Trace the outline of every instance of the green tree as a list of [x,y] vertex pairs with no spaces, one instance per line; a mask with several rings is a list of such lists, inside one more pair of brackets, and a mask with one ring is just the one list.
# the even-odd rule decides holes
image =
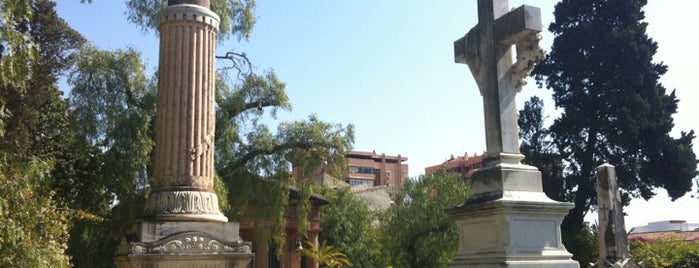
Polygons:
[[631,253],[635,261],[644,263],[646,267],[659,267],[684,268],[697,267],[699,264],[699,243],[692,241],[685,241],[677,239],[664,238],[657,241],[652,241],[634,240],[630,241],[629,245]]
[[[32,5],[34,1],[30,0],[7,0],[0,3],[0,85],[4,91],[5,86],[26,87],[25,81],[30,77],[30,68],[36,61],[38,50],[36,45],[29,33],[29,23],[33,16]],[[0,108],[6,103],[1,103]]]
[[598,230],[596,225],[589,226],[584,224],[583,228],[562,232],[562,241],[569,252],[573,253],[573,259],[579,262],[580,267],[586,267],[591,263],[596,263],[599,257],[598,248],[599,248],[598,237]]
[[377,213],[370,210],[366,203],[355,197],[348,187],[337,189],[325,189],[321,192],[328,201],[328,205],[321,207],[321,221],[320,225],[322,230],[318,238],[322,241],[326,241],[328,245],[333,245],[339,250],[345,253],[350,261],[352,262],[351,267],[385,267],[387,257],[382,255],[382,247],[379,243],[378,239],[380,230],[378,226],[373,226],[378,223]]
[[36,46],[40,48],[36,61],[29,65],[29,75],[23,84],[7,85],[1,92],[6,102],[4,107],[9,114],[5,121],[6,130],[4,142],[0,145],[13,154],[38,156],[43,157],[53,157],[66,142],[68,117],[68,105],[62,97],[62,93],[57,87],[58,76],[70,66],[70,56],[85,40],[58,17],[54,9],[55,3],[43,0],[33,2],[31,19],[26,23],[27,32]]
[[697,174],[696,167],[697,161],[692,149],[693,131],[681,133],[678,139],[668,135],[674,126],[672,116],[676,111],[678,101],[673,91],[669,95],[657,79],[667,71],[667,66],[652,61],[658,45],[647,35],[642,8],[646,4],[646,0],[565,0],[555,5],[555,21],[548,27],[555,37],[551,53],[534,71],[538,83],[552,89],[555,105],[563,110],[561,117],[555,120],[550,130],[558,151],[566,161],[565,190],[562,196],[576,205],[564,219],[563,230],[580,229],[586,212],[596,204],[594,171],[597,166],[606,162],[616,166],[624,200],[628,201],[632,197],[652,198],[658,188],[665,188],[672,199],[678,198],[691,190],[693,180]]
[[544,127],[544,102],[539,98],[534,96],[524,104],[524,108],[519,113],[518,123],[520,128],[519,136],[520,142],[520,151],[525,156],[524,163],[538,168],[542,176],[543,190],[550,199],[561,201],[567,200],[565,187],[564,170],[565,169],[563,159],[551,137],[550,131]]
[[[525,103],[524,107],[520,112],[518,121],[520,128],[520,150],[525,157],[524,163],[538,168],[542,176],[543,190],[550,199],[561,201],[570,200],[571,191],[565,189],[565,168],[563,158],[559,152],[558,148],[552,139],[550,130],[544,127],[544,101],[535,96]],[[574,254],[573,259],[577,260],[583,268],[590,263],[595,263],[597,258],[597,242],[596,231],[584,225],[581,229],[565,230],[562,234],[562,239],[567,250]]]
[[381,219],[383,252],[388,255],[390,264],[399,267],[444,267],[452,261],[457,249],[459,238],[459,233],[455,222],[445,213],[444,209],[456,206],[466,201],[468,196],[468,186],[458,174],[442,170],[437,172],[407,181],[404,185],[404,194],[398,196],[395,205],[391,207]]
[[37,61],[30,65],[31,76],[25,82],[26,87],[7,86],[1,93],[7,101],[5,108],[9,113],[6,122],[7,131],[1,146],[13,154],[25,156],[29,155],[54,160],[55,166],[50,177],[52,185],[59,193],[55,197],[70,206],[70,198],[63,198],[62,191],[57,185],[63,185],[67,188],[75,187],[65,182],[70,180],[71,175],[56,176],[61,167],[72,160],[65,155],[72,150],[69,147],[73,134],[71,126],[69,103],[62,96],[63,92],[59,90],[57,84],[59,76],[65,73],[72,65],[74,61],[74,54],[86,40],[57,15],[54,2],[46,0],[38,0],[33,3],[33,15],[28,24],[28,32],[38,48]]
[[[227,186],[229,206],[227,216],[233,221],[249,218],[258,223],[265,222],[267,225],[258,224],[255,226],[269,226],[270,221],[274,223],[270,228],[258,228],[255,232],[258,240],[269,240],[277,245],[283,245],[286,225],[283,216],[288,200],[289,187],[319,170],[322,165],[328,164],[331,168],[340,171],[346,164],[343,156],[351,149],[353,138],[353,129],[351,125],[347,126],[322,122],[314,115],[310,115],[309,120],[279,123],[275,134],[266,125],[248,122],[255,127],[245,134],[229,132],[234,135],[235,143],[225,143],[220,146],[235,149],[217,154],[217,171]],[[300,207],[306,210],[297,212],[297,219],[303,219],[310,207],[308,196],[310,192],[309,185],[300,185],[302,194]],[[238,118],[225,117],[216,119],[221,121],[228,120],[228,129],[245,129],[245,122]],[[300,234],[307,230],[307,221],[300,220]],[[297,166],[296,178],[292,178],[291,165]],[[221,141],[217,133],[217,147]],[[267,195],[259,195],[265,191]]]
[[0,228],[0,266],[7,267],[69,267],[69,258],[63,253],[67,246],[69,223],[69,215],[64,206],[56,203],[52,198],[53,192],[46,185],[49,180],[48,175],[51,168],[51,162],[37,157],[28,157],[6,154],[0,147],[0,217],[4,218]]
[[71,52],[84,40],[55,15],[53,1],[9,1],[0,2],[0,217],[4,218],[0,229],[0,266],[15,267],[67,267],[69,258],[64,254],[67,244],[70,219],[74,214],[59,200],[51,186],[53,180],[51,173],[57,163],[68,133],[64,128],[67,121],[67,106],[56,86],[57,76],[67,68]]
[[75,114],[76,132],[86,145],[99,148],[103,155],[104,166],[101,167],[101,178],[117,200],[127,199],[137,189],[141,189],[148,185],[148,177],[147,172],[151,159],[150,153],[154,146],[152,123],[155,113],[155,83],[147,78],[144,65],[139,53],[133,47],[125,50],[104,51],[91,46],[87,46],[78,53],[75,66],[67,79],[72,88],[69,99]]
[[145,66],[135,49],[104,51],[88,45],[77,53],[75,65],[68,77],[68,83],[73,87],[69,98],[74,117],[72,126],[75,135],[68,158],[74,159],[65,165],[62,171],[70,175],[71,180],[67,184],[83,188],[63,191],[65,195],[74,197],[74,207],[87,211],[97,217],[78,220],[71,232],[71,242],[68,251],[75,266],[86,267],[112,267],[111,257],[115,246],[142,211],[148,183],[148,171],[151,161],[151,152],[154,146],[152,124],[155,108],[155,83],[145,75]]

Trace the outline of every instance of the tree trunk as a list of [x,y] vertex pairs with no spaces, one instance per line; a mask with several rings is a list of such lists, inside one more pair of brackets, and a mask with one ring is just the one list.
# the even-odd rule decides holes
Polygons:
[[596,197],[595,192],[595,182],[593,174],[594,166],[594,152],[596,151],[597,141],[596,137],[598,133],[598,129],[594,126],[588,133],[588,138],[586,144],[585,154],[583,155],[581,169],[577,179],[576,178],[578,188],[574,198],[574,204],[575,206],[563,220],[562,229],[568,231],[578,230],[583,227],[584,217],[586,213],[590,208],[593,199]]

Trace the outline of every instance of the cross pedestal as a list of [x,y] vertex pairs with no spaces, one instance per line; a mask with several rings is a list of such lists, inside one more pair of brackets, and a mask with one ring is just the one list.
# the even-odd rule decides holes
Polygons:
[[[563,218],[573,206],[569,203],[553,201],[544,194],[540,172],[534,167],[522,164],[524,157],[519,151],[517,117],[515,101],[516,94],[520,91],[536,62],[543,58],[543,52],[538,45],[541,21],[539,8],[524,5],[510,12],[507,0],[478,0],[478,24],[469,31],[467,35],[454,42],[455,62],[467,64],[477,83],[484,103],[487,154],[483,168],[476,170],[471,177],[471,196],[465,204],[446,211],[455,220],[460,231],[460,244],[454,260],[449,267],[576,267],[580,266],[574,261],[561,242],[560,224]],[[512,59],[512,46],[516,47],[516,63]]]

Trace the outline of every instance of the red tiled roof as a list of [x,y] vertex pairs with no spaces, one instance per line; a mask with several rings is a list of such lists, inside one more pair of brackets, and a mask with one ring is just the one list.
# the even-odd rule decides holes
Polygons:
[[699,241],[699,231],[660,231],[662,232],[639,233],[635,233],[629,234],[628,239],[631,240],[638,240],[646,242],[650,242],[655,241],[666,239],[674,240],[691,241]]
[[358,193],[372,191],[389,189],[391,187],[387,185],[378,185],[380,186],[375,186],[357,187],[352,187],[351,190],[352,193]]
[[447,160],[441,164],[427,167],[425,169],[425,173],[428,174],[442,168],[450,169],[454,169],[460,167],[467,167],[473,165],[480,165],[485,157],[485,152],[481,155],[476,155],[470,156],[466,155],[454,158],[453,156],[448,160]]

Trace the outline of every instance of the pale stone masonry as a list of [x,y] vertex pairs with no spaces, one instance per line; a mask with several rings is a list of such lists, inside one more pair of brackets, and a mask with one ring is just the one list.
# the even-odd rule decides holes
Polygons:
[[[538,44],[541,27],[540,11],[537,7],[523,6],[510,11],[507,0],[478,0],[478,24],[469,31],[467,35],[454,42],[455,62],[467,64],[476,81],[483,99],[487,153],[482,167],[474,171],[470,178],[471,195],[464,205],[446,210],[456,222],[460,232],[459,248],[454,259],[448,267],[469,268],[507,267],[529,268],[538,267],[575,268],[579,267],[561,242],[560,223],[573,204],[553,201],[544,194],[540,172],[534,167],[522,164],[523,156],[519,151],[517,119],[515,101],[516,94],[520,91],[535,63],[543,57],[543,52]],[[516,62],[512,63],[512,46],[516,47]]]

